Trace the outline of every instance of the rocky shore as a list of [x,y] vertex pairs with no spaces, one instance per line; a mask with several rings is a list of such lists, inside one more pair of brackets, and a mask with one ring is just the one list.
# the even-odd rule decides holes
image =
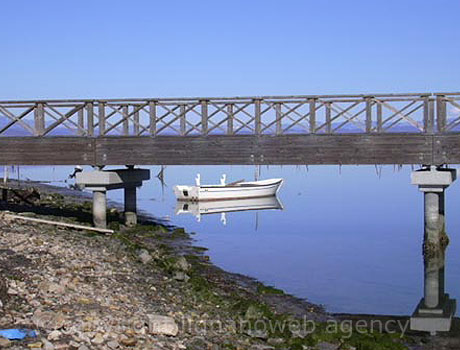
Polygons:
[[460,349],[457,336],[432,337],[408,332],[404,318],[392,318],[391,326],[377,330],[371,327],[371,321],[380,320],[384,325],[384,318],[364,316],[330,315],[322,307],[294,297],[244,276],[225,272],[211,263],[204,248],[193,246],[193,236],[180,228],[163,226],[145,218],[134,229],[122,226],[121,213],[115,208],[110,210],[110,221],[114,234],[108,235],[47,225],[32,224],[10,219],[5,210],[19,212],[23,215],[73,223],[90,223],[91,204],[86,197],[72,191],[62,194],[62,189],[29,185],[30,200],[9,198],[9,204],[3,202],[0,217],[0,329],[21,328],[35,330],[38,336],[15,341],[0,338],[0,348],[17,349],[133,349],[180,349],[203,350],[236,349],[316,349],[323,350],[346,349]]

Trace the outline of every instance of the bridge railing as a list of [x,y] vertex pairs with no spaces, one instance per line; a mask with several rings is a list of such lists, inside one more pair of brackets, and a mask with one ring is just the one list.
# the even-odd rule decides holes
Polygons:
[[29,136],[33,137],[62,136],[101,137],[116,136],[158,136],[163,135],[182,136],[231,135],[250,134],[254,135],[319,134],[334,134],[357,133],[370,134],[393,133],[433,133],[460,132],[460,93],[421,93],[415,94],[334,95],[322,96],[274,96],[219,98],[175,98],[141,99],[75,100],[0,101],[0,137],[15,136]]

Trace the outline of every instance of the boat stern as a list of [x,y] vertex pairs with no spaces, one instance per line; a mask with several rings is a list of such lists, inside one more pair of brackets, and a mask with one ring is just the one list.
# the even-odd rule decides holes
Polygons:
[[179,185],[174,187],[174,191],[175,195],[178,200],[189,200],[193,201],[195,200],[199,200],[199,192],[198,187],[194,186],[181,186]]

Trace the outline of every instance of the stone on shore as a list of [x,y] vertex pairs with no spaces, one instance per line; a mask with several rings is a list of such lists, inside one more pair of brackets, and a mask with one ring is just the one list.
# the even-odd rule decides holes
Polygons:
[[92,343],[96,345],[100,345],[104,343],[104,338],[102,334],[98,333],[97,333],[91,341]]
[[177,260],[174,265],[174,267],[178,270],[186,272],[190,270],[191,266],[184,256],[180,256]]
[[273,350],[276,349],[272,346],[267,345],[263,344],[254,344],[248,349],[253,350]]
[[53,331],[48,334],[48,340],[53,341],[55,341],[59,339],[62,335],[62,333],[60,331],[56,330]]
[[120,344],[117,341],[113,340],[111,342],[110,340],[107,344],[107,345],[110,349],[114,350],[118,348],[119,348]]
[[120,343],[125,346],[129,347],[133,347],[137,344],[137,340],[134,338],[131,337],[127,338],[121,339]]
[[316,347],[319,350],[336,350],[340,348],[340,345],[336,344],[334,344],[326,342],[321,342],[317,344]]
[[10,346],[11,344],[11,342],[7,339],[0,337],[0,348],[6,348]]
[[174,271],[173,279],[179,281],[187,282],[191,279],[190,278],[184,271],[176,271],[175,273]]
[[52,330],[56,330],[62,328],[65,324],[65,318],[63,314],[59,312],[45,311],[38,310],[33,314],[32,321],[36,327]]
[[55,348],[54,346],[51,342],[44,338],[42,338],[41,341],[43,345],[43,349],[46,350],[54,350]]
[[1,278],[0,281],[0,308],[2,308],[4,304],[6,304],[7,295],[8,287],[6,283]]
[[202,337],[195,337],[191,339],[186,343],[186,349],[189,350],[207,350],[210,348],[210,344]]
[[159,334],[163,335],[176,336],[179,330],[177,324],[173,318],[168,316],[156,315],[150,315],[149,318],[149,329],[152,334]]
[[151,260],[152,262],[152,257],[149,252],[145,249],[141,249],[138,254],[138,257],[140,261],[144,264],[148,264]]
[[255,330],[250,329],[246,331],[246,334],[253,338],[266,339],[268,339],[268,333],[267,331],[255,329]]

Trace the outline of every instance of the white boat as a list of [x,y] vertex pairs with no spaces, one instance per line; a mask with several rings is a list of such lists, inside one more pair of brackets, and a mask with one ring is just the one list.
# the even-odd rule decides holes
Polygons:
[[225,175],[222,176],[220,185],[200,185],[200,176],[198,173],[196,180],[196,186],[187,186],[179,185],[174,187],[174,192],[178,200],[201,201],[239,199],[250,198],[267,197],[276,195],[283,182],[282,178],[248,182],[242,180],[227,184],[225,183],[226,177]]

